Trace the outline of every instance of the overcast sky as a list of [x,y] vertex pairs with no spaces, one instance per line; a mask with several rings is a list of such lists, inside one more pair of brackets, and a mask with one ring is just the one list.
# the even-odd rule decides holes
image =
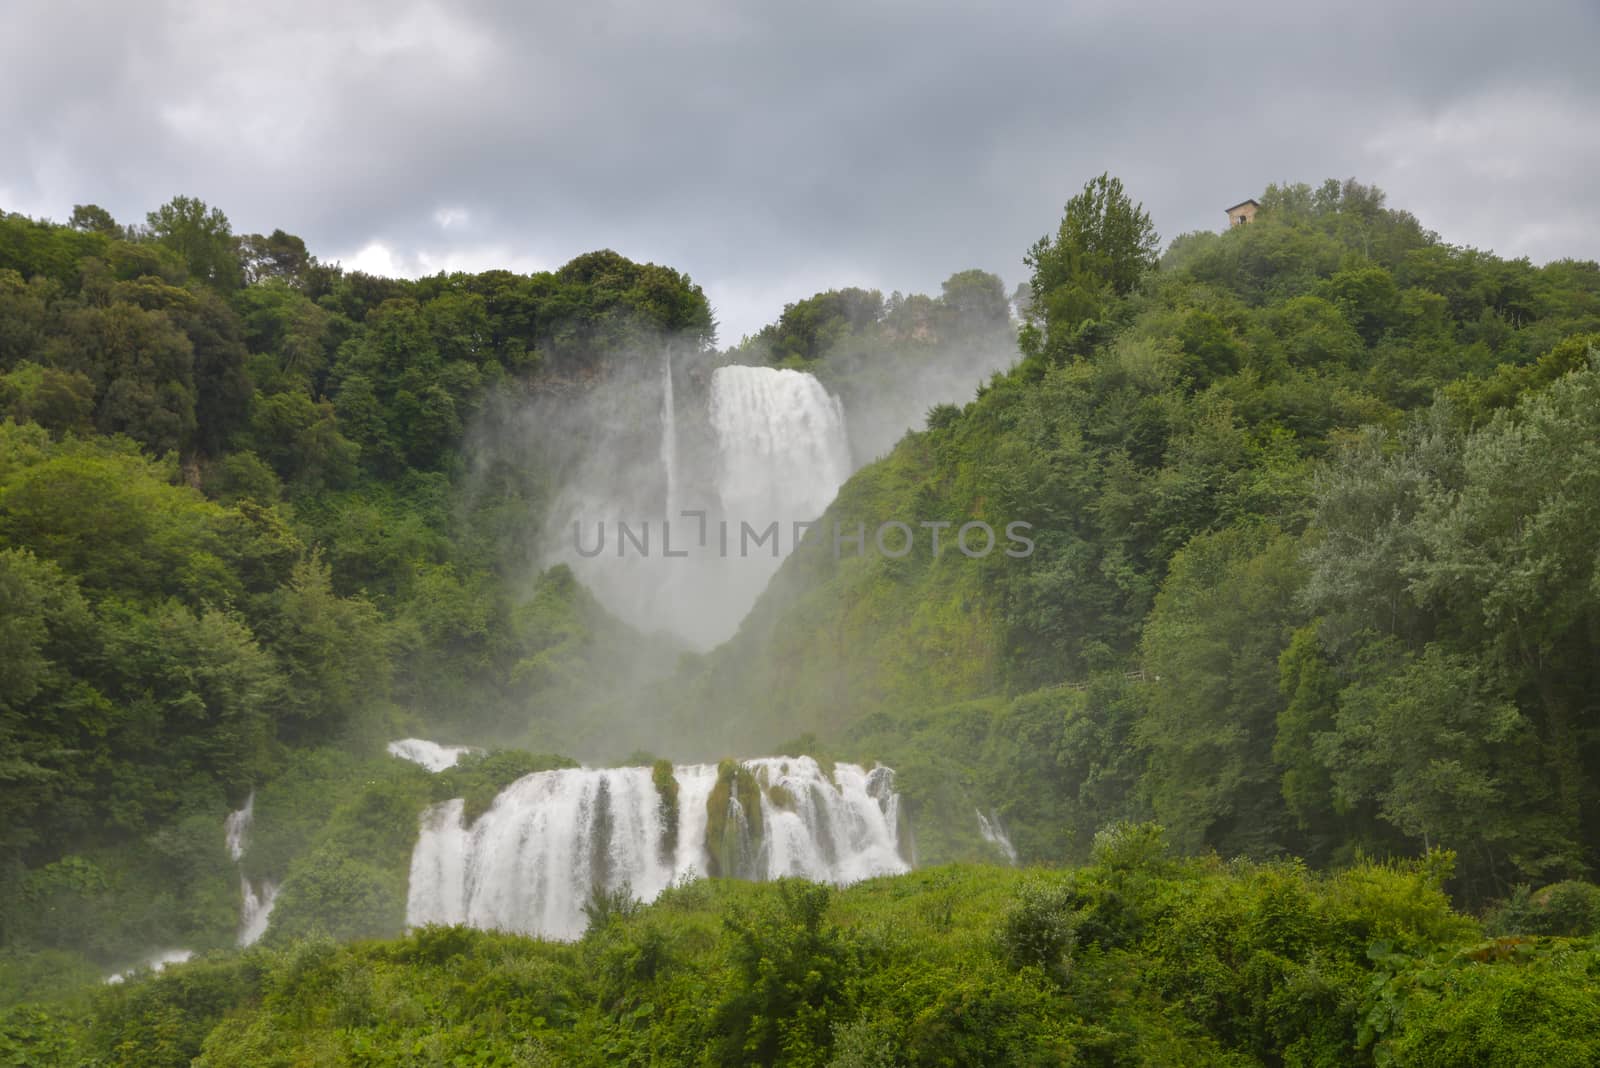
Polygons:
[[302,236],[320,258],[389,274],[492,267],[541,270],[598,247],[685,270],[708,291],[728,343],[775,317],[785,302],[842,284],[930,292],[953,271],[978,266],[1022,282],[1024,249],[1057,222],[1064,202],[1089,177],[1109,169],[1148,207],[1163,237],[1223,224],[1222,209],[1276,182],[1353,176],[1378,185],[1448,240],[1535,259],[1600,257],[1600,1],[1218,4],[1094,2],[940,4],[929,0],[762,2],[587,0],[556,5],[531,0],[95,3],[7,0],[0,43],[0,208],[64,220],[75,203],[97,202],[128,222],[180,192],[222,207],[239,233],[282,228]]

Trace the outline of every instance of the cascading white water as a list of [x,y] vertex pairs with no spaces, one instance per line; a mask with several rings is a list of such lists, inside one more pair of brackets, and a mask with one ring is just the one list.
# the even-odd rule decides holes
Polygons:
[[[608,609],[639,629],[665,632],[706,649],[730,637],[793,546],[795,523],[818,519],[851,471],[851,453],[841,403],[810,373],[766,367],[726,366],[714,369],[706,386],[704,408],[680,407],[671,358],[663,354],[659,377],[629,379],[630,395],[659,387],[659,433],[648,453],[641,448],[642,434],[602,436],[566,477],[549,531],[551,562],[565,562]],[[582,402],[595,407],[594,420],[604,423],[639,419],[638,398],[626,405],[602,387]],[[753,542],[744,544],[742,524],[750,524]],[[684,517],[685,509],[704,518]]]
[[237,863],[242,859],[247,842],[248,833],[253,821],[253,809],[254,791],[248,796],[245,806],[230,813],[225,820],[225,840],[231,859]]
[[898,795],[892,791],[892,771],[880,766],[868,772],[854,765],[837,764],[832,784],[812,757],[759,759],[746,762],[762,787],[761,804],[764,833],[765,877],[798,876],[813,880],[844,884],[879,875],[908,870],[898,851]]
[[278,892],[278,885],[270,880],[263,880],[257,888],[241,875],[242,894],[241,919],[238,941],[239,946],[250,946],[259,940],[266,932]]
[[[238,943],[241,947],[254,944],[266,931],[278,891],[277,884],[270,880],[262,880],[259,885],[253,884],[241,870],[240,876],[241,894],[241,907]],[[224,823],[227,848],[236,865],[242,860],[248,844],[248,837],[253,821],[254,792],[252,791],[242,809],[231,812]]]
[[409,924],[458,923],[564,939],[579,937],[587,922],[582,908],[596,889],[611,892],[626,888],[639,900],[650,901],[677,879],[704,875],[717,867],[706,839],[714,814],[724,829],[725,863],[761,880],[790,874],[837,884],[910,870],[898,848],[898,802],[891,769],[837,765],[831,780],[809,756],[749,760],[738,767],[759,792],[760,821],[738,818],[744,805],[729,778],[724,812],[709,811],[725,769],[705,764],[676,767],[677,816],[670,836],[663,799],[648,768],[568,769],[531,774],[507,787],[476,822],[466,827],[460,798],[431,806],[423,813],[411,865],[407,915]]
[[745,521],[760,527],[777,520],[785,545],[790,537],[789,523],[814,519],[823,512],[850,473],[851,463],[842,405],[812,375],[794,370],[734,365],[717,368],[711,378],[710,417],[720,450],[717,488],[724,514],[734,523]]
[[168,965],[184,963],[192,958],[193,951],[185,949],[162,950],[148,956],[139,965],[125,971],[114,973],[105,977],[103,981],[107,984],[119,984],[145,971],[153,974],[163,971]]
[[676,423],[676,407],[670,351],[664,351],[662,357],[663,380],[662,429],[660,456],[664,474],[665,485],[666,519],[670,520],[677,517],[679,506],[677,487],[678,469],[678,445]]
[[678,785],[679,822],[674,862],[674,870],[677,876],[698,877],[708,873],[706,851],[706,834],[709,821],[708,802],[717,780],[718,770],[715,764],[697,764],[674,767],[674,778]]
[[385,749],[390,755],[416,763],[432,772],[440,772],[452,767],[466,754],[483,751],[474,747],[442,745],[426,739],[408,738],[389,742]]
[[980,810],[974,809],[979,827],[979,831],[984,840],[997,849],[1006,859],[1010,865],[1015,866],[1019,863],[1019,855],[1000,821],[998,812],[987,816]]

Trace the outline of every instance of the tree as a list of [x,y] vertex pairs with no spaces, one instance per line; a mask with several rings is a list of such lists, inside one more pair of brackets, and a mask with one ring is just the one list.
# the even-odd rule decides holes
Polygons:
[[1370,265],[1343,269],[1325,283],[1324,295],[1335,304],[1354,327],[1367,345],[1375,344],[1386,332],[1399,324],[1402,312],[1400,293],[1391,274],[1380,266]]
[[243,336],[251,351],[269,358],[252,362],[251,369],[258,391],[269,393],[295,388],[316,397],[325,376],[333,348],[335,317],[289,284],[278,278],[270,278],[250,286],[236,297],[234,303],[241,317]]
[[307,488],[340,487],[354,475],[359,448],[340,433],[334,407],[329,401],[315,402],[304,392],[278,392],[257,399],[248,436],[261,458],[267,461],[284,481]]
[[333,591],[328,565],[314,556],[295,565],[289,583],[272,594],[269,618],[261,629],[280,659],[287,683],[279,709],[281,734],[294,740],[326,740],[361,720],[364,714],[378,707],[387,695],[390,676],[386,637],[378,610],[363,597],[341,598]]
[[19,421],[34,421],[59,437],[65,433],[86,434],[92,430],[91,418],[94,405],[94,389],[87,376],[76,372],[64,372],[25,361],[8,373],[0,374],[0,411]]
[[1389,639],[1364,650],[1364,677],[1341,693],[1331,730],[1315,735],[1312,747],[1329,773],[1335,809],[1348,812],[1365,802],[1375,803],[1377,815],[1426,850],[1439,845],[1459,852],[1466,878],[1479,881],[1474,896],[1509,890],[1507,858],[1524,872],[1564,872],[1573,843],[1559,838],[1559,829],[1536,813],[1549,805],[1537,776],[1530,725],[1470,657],[1454,654],[1433,643],[1416,659],[1398,652],[1398,644]]
[[1145,670],[1154,676],[1148,714],[1136,732],[1152,751],[1145,783],[1157,817],[1186,849],[1208,845],[1231,852],[1269,853],[1285,844],[1280,775],[1271,754],[1281,700],[1276,662],[1290,641],[1295,616],[1294,596],[1301,580],[1296,540],[1259,528],[1238,526],[1194,539],[1176,558],[1144,632]]
[[15,270],[0,268],[0,370],[6,370],[23,360],[36,359],[43,345],[50,320],[49,300],[60,287],[41,277],[28,282]]
[[950,333],[959,336],[991,334],[1008,328],[1011,322],[1009,302],[1001,279],[992,273],[975,269],[954,273],[941,284],[941,300],[951,321]]
[[193,445],[203,455],[213,456],[222,452],[236,433],[247,425],[253,387],[245,365],[248,353],[242,338],[238,317],[218,295],[203,291],[183,312],[172,316],[192,345],[196,432]]
[[1026,262],[1047,279],[1071,259],[1081,259],[1078,267],[1107,285],[1118,297],[1130,293],[1147,271],[1154,268],[1161,239],[1142,205],[1135,205],[1123,188],[1121,178],[1102,174],[1083,184],[1083,191],[1069,201],[1053,242],[1046,236],[1036,242]]
[[277,228],[270,235],[250,234],[239,239],[238,252],[244,281],[251,284],[273,278],[295,285],[301,285],[307,272],[316,264],[315,257],[310,255],[302,239]]
[[192,446],[196,429],[194,345],[163,311],[147,311],[134,304],[118,301],[103,307],[93,306],[70,309],[62,319],[61,332],[50,344],[50,362],[64,370],[84,373],[96,389],[95,425],[102,434],[125,433],[156,453],[185,452]]
[[124,230],[107,210],[97,205],[75,205],[69,219],[69,225],[76,230],[101,234],[113,238],[120,238],[124,236]]
[[825,919],[832,892],[825,886],[787,879],[780,881],[775,899],[760,913],[730,910],[724,919],[727,954],[736,978],[712,1012],[717,1040],[717,1060],[726,1063],[774,1065],[787,1053],[804,1061],[818,1061],[828,1045],[827,1015],[847,1005],[849,981],[856,967],[855,950],[847,934]]
[[1503,683],[1523,696],[1525,709],[1536,709],[1547,772],[1557,787],[1557,810],[1574,837],[1600,834],[1594,816],[1600,788],[1600,758],[1592,742],[1594,698],[1600,677],[1595,661],[1595,636],[1600,633],[1600,563],[1595,554],[1594,532],[1600,524],[1600,369],[1592,366],[1568,373],[1543,390],[1529,395],[1468,439],[1462,461],[1464,475],[1459,493],[1432,493],[1416,523],[1423,547],[1405,570],[1418,600],[1443,616],[1448,633],[1467,646],[1481,651],[1497,666]]
[[1045,321],[1043,348],[1055,356],[1063,354],[1074,330],[1102,313],[1106,299],[1128,295],[1157,261],[1159,238],[1147,213],[1126,195],[1120,179],[1104,174],[1087,182],[1082,192],[1070,199],[1055,237],[1043,236],[1027,253],[1024,262],[1032,268],[1030,314]]
[[55,564],[39,560],[26,550],[0,549],[0,860],[9,851],[37,841],[48,828],[41,827],[53,796],[52,781],[61,779],[61,769],[52,767],[72,746],[52,717],[38,714],[43,709],[54,708],[69,675],[55,659],[74,650],[74,638],[96,638],[87,606],[73,583]]
[[807,299],[786,305],[777,322],[764,327],[755,337],[758,342],[767,347],[768,357],[773,363],[792,359],[813,361],[824,357],[846,338],[865,333],[875,328],[884,314],[884,303],[880,291],[851,288],[818,293]]
[[107,694],[117,708],[115,726],[99,759],[110,784],[104,800],[114,824],[135,832],[183,807],[196,794],[217,798],[241,795],[264,770],[274,713],[280,706],[283,681],[270,654],[260,648],[248,626],[237,614],[211,608],[196,612],[171,599],[144,611],[120,604],[104,609],[110,679]]
[[1319,472],[1312,536],[1305,553],[1309,573],[1304,602],[1311,613],[1322,618],[1321,638],[1340,655],[1376,634],[1395,635],[1419,648],[1432,634],[1433,615],[1420,606],[1407,569],[1421,551],[1422,536],[1414,520],[1430,496],[1459,486],[1462,441],[1445,408],[1437,408],[1396,435],[1372,426],[1350,437],[1331,462]]
[[185,260],[191,277],[224,292],[237,290],[243,284],[243,275],[230,223],[220,209],[210,208],[201,200],[185,196],[179,196],[146,216],[149,231],[157,241],[171,248]]

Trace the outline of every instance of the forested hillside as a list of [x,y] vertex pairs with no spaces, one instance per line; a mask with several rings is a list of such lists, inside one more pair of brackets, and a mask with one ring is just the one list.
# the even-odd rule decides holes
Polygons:
[[132,228],[87,205],[66,226],[0,216],[0,775],[0,944],[10,949],[73,948],[108,966],[154,943],[223,944],[231,940],[239,889],[217,829],[253,788],[322,768],[332,780],[309,779],[329,807],[387,739],[415,730],[523,739],[538,709],[606,699],[618,675],[598,668],[621,648],[648,661],[651,644],[608,617],[562,568],[539,574],[540,510],[551,479],[536,465],[470,460],[466,435],[532,395],[607,374],[607,363],[662,338],[701,351],[715,338],[710,309],[701,291],[678,272],[598,251],[545,275],[493,272],[407,281],[372,277],[320,263],[290,234],[234,235],[221,212],[181,196]]
[[[894,764],[917,805],[924,861],[984,855],[969,810],[996,808],[1027,860],[1082,859],[1096,829],[1115,818],[1157,818],[1183,850],[1267,857],[1291,853],[1324,864],[1443,846],[1458,852],[1456,891],[1472,902],[1592,871],[1600,856],[1600,747],[1595,704],[1600,602],[1593,533],[1599,526],[1600,269],[1592,261],[1535,265],[1451,246],[1356,182],[1268,188],[1253,224],[1178,237],[1157,262],[1154,228],[1114,179],[1098,179],[1070,202],[1059,229],[1034,246],[1023,361],[964,408],[941,407],[890,456],[851,479],[822,523],[820,544],[791,558],[735,640],[681,677],[687,717],[714,705],[739,746],[766,749],[808,732],[816,744]],[[953,546],[958,528],[979,521],[1032,523],[1033,556],[968,558]],[[899,560],[872,550],[871,532],[887,520],[948,523],[937,559],[927,534]],[[834,524],[868,531],[868,551],[832,549]],[[826,366],[828,348],[777,347]]]

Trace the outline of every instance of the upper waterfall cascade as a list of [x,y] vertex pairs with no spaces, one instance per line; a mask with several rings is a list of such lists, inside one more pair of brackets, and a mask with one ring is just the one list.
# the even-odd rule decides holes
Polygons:
[[[673,364],[664,355],[659,378],[641,378],[630,385],[634,391],[659,390],[659,422],[647,451],[644,437],[607,439],[568,477],[549,532],[555,560],[566,563],[609,610],[638,628],[665,631],[705,649],[730,637],[794,545],[795,524],[817,520],[853,470],[843,404],[812,375],[795,370],[735,365],[717,367],[697,390],[676,388]],[[743,540],[746,524],[756,540]]]
[[900,850],[899,805],[891,768],[837,764],[830,775],[810,757],[773,757],[735,763],[684,765],[673,768],[674,801],[655,782],[651,768],[567,769],[534,773],[509,785],[478,820],[467,826],[461,798],[436,804],[425,810],[411,864],[407,914],[409,925],[461,923],[561,939],[578,938],[587,923],[583,909],[593,893],[625,890],[647,902],[678,879],[713,874],[755,879],[797,876],[840,885],[910,869]]
[[[753,526],[813,520],[826,508],[849,475],[851,464],[843,407],[813,375],[793,370],[733,365],[717,368],[711,379],[710,417],[718,445],[717,489],[724,513],[734,523],[747,522]],[[785,545],[791,532],[779,531]]]

